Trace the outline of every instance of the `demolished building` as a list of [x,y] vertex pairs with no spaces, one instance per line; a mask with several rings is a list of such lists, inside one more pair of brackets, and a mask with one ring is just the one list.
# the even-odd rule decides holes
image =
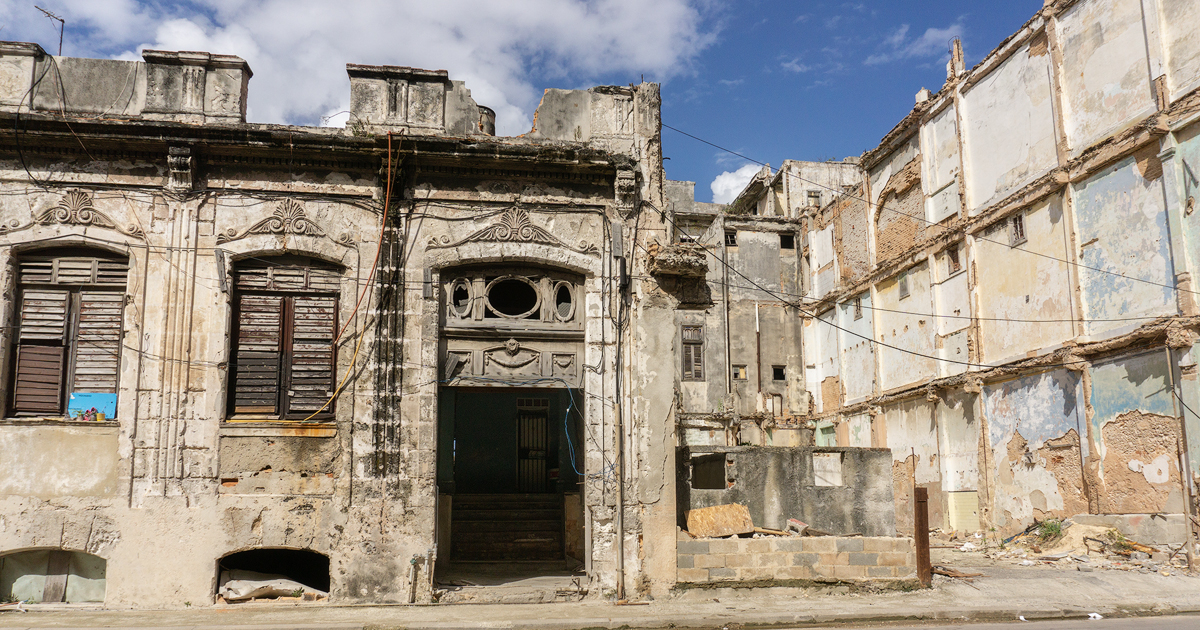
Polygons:
[[[1157,513],[1183,541],[1200,457],[1197,357],[1195,163],[1200,155],[1200,40],[1188,31],[1200,8],[1191,1],[1084,0],[1052,2],[970,71],[955,47],[945,82],[861,158],[765,168],[731,205],[696,203],[691,184],[664,178],[658,85],[546,91],[529,134],[496,138],[494,114],[444,71],[349,64],[351,115],[345,129],[246,123],[250,67],[238,56],[145,50],[142,62],[54,57],[31,43],[0,43],[0,165],[0,383],[0,590],[42,601],[101,602],[110,607],[181,607],[234,593],[227,580],[282,573],[337,602],[432,602],[455,563],[532,561],[579,564],[582,590],[594,597],[660,596],[681,585],[905,579],[912,571],[913,487],[928,488],[932,527],[1012,533],[1041,518],[1086,514],[1128,522]],[[797,517],[828,533],[868,536],[695,541],[682,529],[688,509],[744,503],[758,526],[777,529]]]

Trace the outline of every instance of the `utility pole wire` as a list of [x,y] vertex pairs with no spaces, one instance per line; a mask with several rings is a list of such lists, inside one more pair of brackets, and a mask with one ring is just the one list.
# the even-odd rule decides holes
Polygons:
[[42,12],[47,17],[60,23],[60,39],[58,49],[58,56],[62,56],[63,33],[65,25],[65,20],[57,15],[36,5],[35,8]]

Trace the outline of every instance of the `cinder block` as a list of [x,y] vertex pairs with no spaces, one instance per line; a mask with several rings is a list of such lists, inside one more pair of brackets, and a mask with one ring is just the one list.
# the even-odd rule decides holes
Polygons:
[[895,552],[878,553],[877,564],[880,566],[903,566],[907,565],[908,554]]
[[690,555],[677,555],[677,568],[682,569],[687,569],[694,568],[694,556]]
[[818,554],[812,553],[797,553],[792,556],[792,566],[799,566],[810,567],[816,564],[819,560]]
[[753,539],[746,541],[745,548],[746,552],[751,553],[763,553],[773,551],[772,546],[772,541],[764,538],[762,539]]
[[726,565],[726,556],[722,554],[705,554],[695,556],[694,565],[695,568],[724,568]]
[[709,541],[688,540],[677,542],[677,550],[679,554],[706,554],[710,552]]
[[859,566],[876,566],[878,563],[878,553],[855,552],[851,552],[848,559],[850,565]]
[[709,580],[728,579],[736,578],[737,575],[735,570],[727,568],[710,568],[708,571]]
[[899,566],[891,567],[895,577],[908,577],[916,575],[916,567],[911,565],[909,566]]
[[800,552],[809,550],[805,543],[805,539],[797,537],[798,538],[780,538],[768,541],[771,546],[771,550],[783,552]]
[[743,553],[737,553],[735,554],[727,554],[725,566],[730,568],[749,567],[757,566],[755,559],[755,554]]
[[890,552],[895,550],[895,544],[892,538],[871,537],[863,539],[863,551],[868,552]]
[[708,569],[703,569],[689,568],[687,569],[679,569],[677,572],[677,580],[681,582],[696,583],[708,582]]
[[858,579],[865,578],[867,567],[863,566],[834,566],[833,577],[840,579]]
[[829,553],[838,551],[837,546],[837,539],[832,537],[810,537],[803,540],[804,546],[804,551],[816,553]]
[[766,567],[750,567],[750,568],[737,569],[738,579],[746,581],[766,580],[775,579],[776,571],[774,568]]
[[872,566],[867,568],[867,576],[873,578],[888,578],[895,577],[895,567],[879,566]]
[[855,538],[840,538],[836,539],[836,548],[838,552],[862,552],[864,549],[864,542],[862,538],[857,537]]
[[795,579],[802,580],[813,579],[816,575],[812,566],[792,566],[790,567],[783,567],[777,570],[777,574],[783,579]]
[[848,565],[848,553],[822,553],[817,555],[819,556],[818,565],[831,566]]
[[787,566],[788,554],[778,553],[766,553],[764,554],[755,554],[757,561],[757,566],[766,567],[780,567]]
[[893,539],[894,551],[909,553],[915,552],[915,544],[913,538],[897,538]]

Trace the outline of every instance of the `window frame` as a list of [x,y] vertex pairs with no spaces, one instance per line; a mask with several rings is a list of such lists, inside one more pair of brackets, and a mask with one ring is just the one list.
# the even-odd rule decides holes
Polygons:
[[[680,351],[681,381],[705,381],[704,356],[704,325],[683,324],[680,328],[681,352]],[[689,339],[689,333],[694,331],[695,339]]]
[[[246,261],[234,264],[230,306],[231,312],[227,406],[224,421],[228,423],[263,423],[296,424],[304,422],[325,423],[335,419],[338,370],[338,346],[332,342],[340,326],[341,278],[343,271],[339,266],[314,258],[298,256],[251,259],[255,262],[265,262],[269,268],[304,269],[305,287],[272,286],[247,288],[240,286],[240,274],[251,268]],[[243,303],[247,296],[266,301],[277,300],[279,304],[278,327],[276,350],[274,411],[238,410],[238,393],[246,391],[240,388],[239,352],[244,346],[242,342],[243,313],[247,313]],[[301,299],[312,303],[298,307],[315,314],[320,308],[319,300],[330,300],[328,364],[329,376],[328,393],[318,396],[329,400],[324,408],[315,413],[311,410],[294,411],[291,406],[302,397],[295,395],[296,388],[297,346],[324,345],[313,342],[313,335],[297,337],[297,303]],[[312,288],[312,272],[315,268],[327,278],[336,277],[338,284],[335,288]],[[319,356],[323,351],[301,348],[300,352]]]
[[1018,211],[1008,220],[1009,228],[1009,233],[1010,247],[1015,247],[1028,241],[1027,232],[1027,227],[1024,220],[1025,216],[1023,211]]
[[725,247],[738,247],[737,238],[737,230],[729,229],[724,229],[724,243]]
[[[31,251],[14,256],[13,335],[9,341],[6,416],[16,419],[59,418],[65,421],[98,421],[99,415],[71,415],[72,394],[103,394],[113,396],[111,414],[105,414],[103,422],[116,421],[119,413],[119,397],[124,334],[124,309],[128,294],[129,256],[89,247],[67,247]],[[62,294],[61,332],[56,339],[43,332],[25,332],[26,327],[46,328],[46,317],[60,315],[44,305],[30,307],[30,313],[39,316],[26,320],[25,299],[30,293],[45,296],[31,300],[45,303],[52,294]],[[49,380],[29,380],[52,375],[44,373],[45,367],[33,367],[33,362],[44,363],[53,354],[57,354],[57,384],[53,386],[57,399],[49,411],[50,403],[22,403],[22,398],[38,396],[37,390],[50,391]],[[29,274],[25,269],[41,266],[46,276]],[[84,261],[91,262],[87,280],[81,278]],[[30,349],[56,349],[52,353],[41,352],[29,354]],[[118,281],[105,283],[104,277]]]

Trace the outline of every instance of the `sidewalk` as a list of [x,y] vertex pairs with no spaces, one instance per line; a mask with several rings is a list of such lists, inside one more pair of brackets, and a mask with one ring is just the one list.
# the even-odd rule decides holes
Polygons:
[[291,628],[385,629],[390,628],[525,628],[579,630],[586,628],[718,628],[727,624],[790,626],[823,623],[854,623],[939,620],[1016,621],[1019,614],[1027,620],[1086,616],[1094,612],[1106,617],[1182,613],[1200,614],[1200,577],[1109,571],[1083,572],[1052,567],[955,566],[960,570],[986,573],[972,584],[936,575],[933,589],[910,592],[850,593],[842,586],[817,591],[796,589],[711,589],[683,591],[639,606],[590,601],[552,604],[471,604],[419,606],[364,606],[255,604],[172,611],[37,610],[29,613],[0,612],[0,628],[202,628],[235,627],[260,629]]

